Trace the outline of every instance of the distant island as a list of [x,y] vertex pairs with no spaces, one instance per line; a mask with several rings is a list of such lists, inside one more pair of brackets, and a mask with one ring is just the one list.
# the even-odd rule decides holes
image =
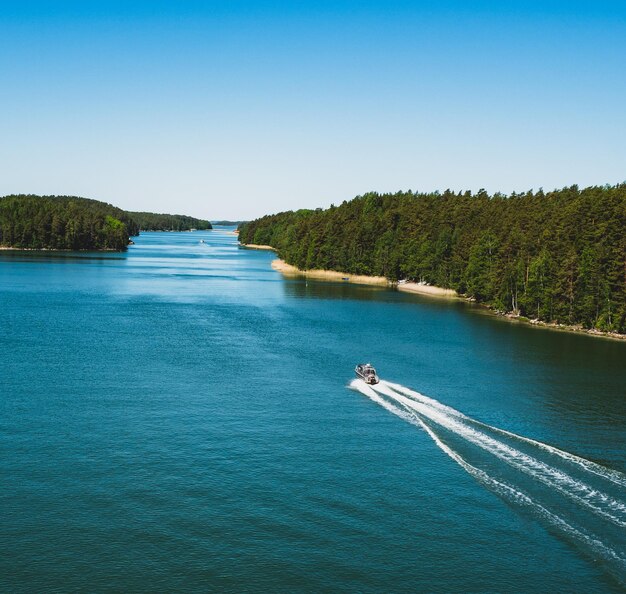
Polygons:
[[141,230],[168,230],[184,231],[194,229],[212,229],[210,222],[182,215],[172,215],[137,212],[128,212],[106,203],[80,197],[64,196],[11,195],[0,198],[0,249],[73,250],[102,250],[121,251],[126,250],[132,236],[138,235]]
[[367,194],[328,209],[290,211],[268,216],[240,225],[240,243],[272,246],[284,261],[301,270],[327,270],[386,278],[392,281],[405,280],[449,289],[508,315],[525,317],[540,322],[561,324],[621,334],[626,333],[626,188],[625,184],[580,189],[575,186],[549,192],[537,191],[510,195],[466,192]]
[[207,220],[203,220],[184,215],[170,214],[161,214],[146,212],[135,212],[129,211],[128,215],[138,224],[141,231],[176,231],[207,230],[212,229],[212,224]]
[[243,224],[248,221],[236,221],[223,220],[219,221],[212,221],[213,226],[214,225],[225,226],[238,226]]

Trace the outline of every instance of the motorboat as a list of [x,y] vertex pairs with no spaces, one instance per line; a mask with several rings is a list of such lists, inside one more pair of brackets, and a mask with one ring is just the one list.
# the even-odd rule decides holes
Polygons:
[[357,376],[368,384],[372,384],[371,385],[379,383],[379,379],[374,368],[371,364],[367,363],[365,364],[358,364],[355,368],[355,372]]

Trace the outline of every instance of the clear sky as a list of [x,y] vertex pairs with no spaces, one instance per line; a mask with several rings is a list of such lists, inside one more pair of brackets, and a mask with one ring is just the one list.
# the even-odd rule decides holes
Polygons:
[[182,213],[209,218],[248,218],[292,208],[326,206],[368,191],[469,189],[507,192],[572,185],[612,184],[626,180],[626,2],[602,1],[375,1],[147,1],[5,2],[0,0],[0,193],[73,194],[107,201],[127,209]]

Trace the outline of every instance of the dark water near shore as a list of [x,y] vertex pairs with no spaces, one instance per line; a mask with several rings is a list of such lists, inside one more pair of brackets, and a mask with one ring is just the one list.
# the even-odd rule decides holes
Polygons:
[[[239,248],[233,235],[217,232],[143,234],[126,254],[0,253],[0,320],[2,355],[0,370],[0,592],[88,591],[245,591],[618,592],[626,580],[626,484],[621,482],[626,471],[626,343],[529,327],[500,320],[463,303],[408,295],[376,288],[285,279],[269,267],[273,254]],[[352,383],[354,364],[371,360],[387,382],[370,392]],[[544,443],[580,457],[573,459],[545,448]],[[498,430],[537,440],[529,442]]]

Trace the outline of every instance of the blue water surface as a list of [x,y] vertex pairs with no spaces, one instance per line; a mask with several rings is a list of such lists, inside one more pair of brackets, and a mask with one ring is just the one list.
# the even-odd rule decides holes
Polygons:
[[[350,386],[356,362],[372,361],[383,379],[411,388],[484,423],[555,446],[614,471],[626,472],[626,343],[542,329],[504,321],[464,302],[413,296],[381,288],[283,278],[269,266],[274,254],[241,248],[231,230],[221,228],[203,233],[143,233],[125,254],[0,252],[0,320],[2,355],[0,370],[0,509],[0,590],[7,592],[86,591],[95,592],[248,591],[608,592],[624,587],[619,561],[611,568],[593,548],[583,546],[531,506],[520,505],[478,480],[438,446],[427,431],[394,414]],[[451,449],[559,513],[562,507],[545,484],[536,489],[531,476],[512,477],[508,461],[489,457],[454,430],[436,430]],[[619,556],[621,536],[588,506],[565,511]]]

